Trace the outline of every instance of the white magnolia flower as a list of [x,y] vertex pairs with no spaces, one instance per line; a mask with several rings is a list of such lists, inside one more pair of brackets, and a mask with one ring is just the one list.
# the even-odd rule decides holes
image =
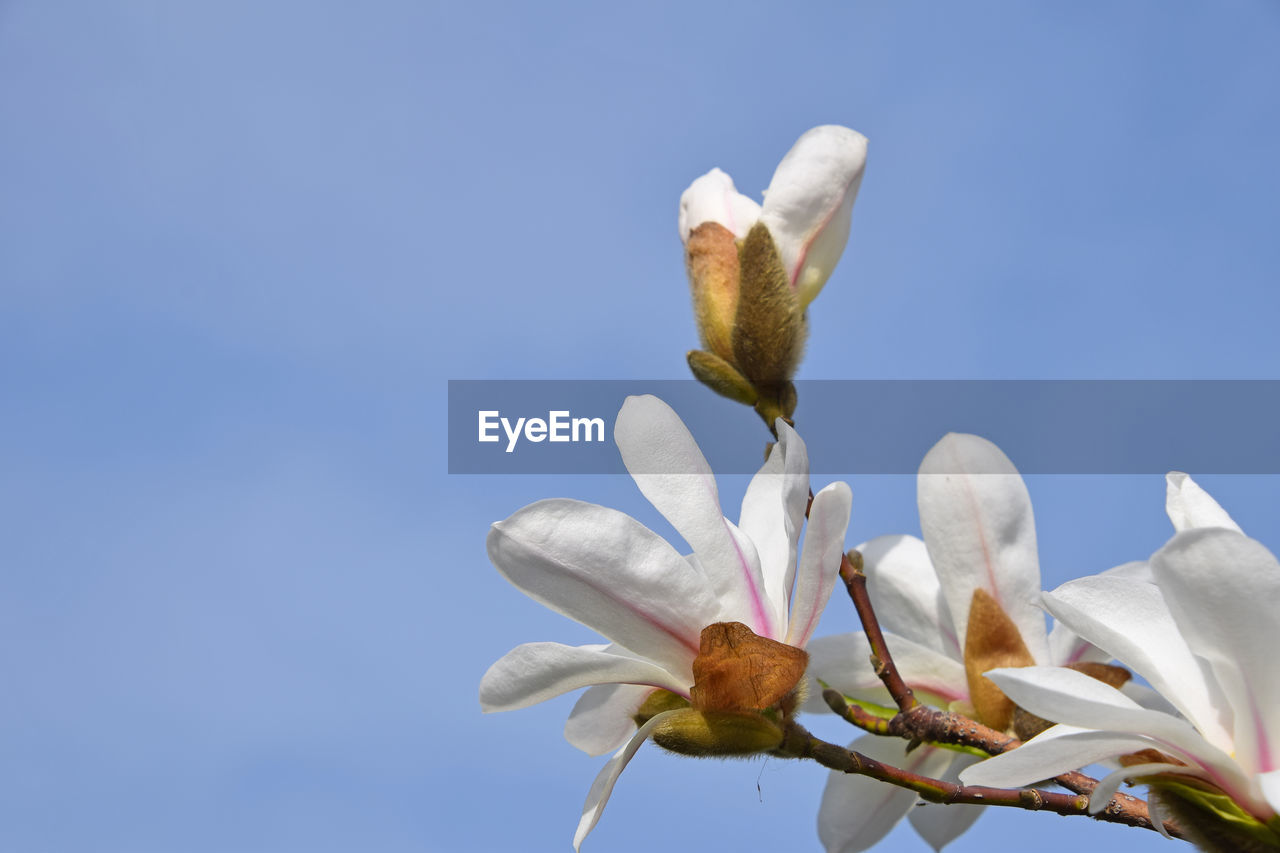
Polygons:
[[[949,434],[929,451],[919,469],[917,498],[924,541],[911,536],[884,536],[859,546],[872,602],[898,670],[922,701],[977,717],[964,659],[974,592],[981,589],[996,602],[1016,627],[1033,661],[1053,665],[1102,660],[1104,656],[1059,624],[1048,635],[1044,615],[1037,605],[1040,577],[1033,513],[1027,489],[1013,464],[992,442],[974,435]],[[929,844],[938,850],[964,832],[981,813],[980,806],[918,805],[915,792],[878,783],[865,777],[832,772],[819,811],[819,834],[829,853],[852,853],[874,846],[904,815]],[[846,695],[886,705],[893,703],[869,664],[870,647],[863,632],[817,639],[810,646],[810,673]],[[948,749],[923,746],[908,753],[904,740],[867,734],[850,744],[851,749],[914,772],[951,781],[977,757]],[[806,710],[822,711],[821,688],[813,686]],[[1010,723],[1003,719],[982,721],[1003,730]]]
[[737,526],[724,517],[712,472],[686,427],[667,405],[653,396],[628,397],[616,421],[615,440],[637,486],[694,550],[689,558],[628,515],[605,507],[566,499],[543,500],[494,525],[487,542],[490,560],[509,581],[535,600],[601,633],[611,643],[574,647],[548,642],[522,644],[494,664],[482,679],[479,698],[485,712],[522,708],[584,686],[589,688],[574,707],[565,729],[567,740],[594,756],[622,746],[592,784],[574,840],[575,850],[595,825],[621,771],[643,742],[673,712],[659,713],[637,729],[634,716],[656,688],[689,699],[702,628],[721,622],[741,622],[760,636],[802,648],[811,636],[836,580],[852,498],[846,483],[832,483],[813,497],[802,555],[798,543],[809,495],[808,460],[804,444],[791,428],[779,421],[779,443],[746,492]]
[[1179,532],[1150,559],[1150,577],[1097,576],[1073,581],[1044,596],[1045,606],[1054,616],[1144,678],[1170,705],[1168,712],[1142,707],[1112,688],[1069,671],[1034,668],[992,672],[991,677],[1013,699],[1034,713],[1062,722],[1008,754],[984,761],[963,773],[964,781],[975,784],[1020,785],[1097,762],[1150,750],[1143,764],[1126,766],[1103,778],[1091,799],[1090,809],[1102,809],[1124,779],[1137,777],[1153,783],[1158,805],[1169,784],[1188,778],[1198,779],[1221,791],[1263,827],[1244,820],[1271,845],[1280,844],[1276,812],[1280,810],[1280,673],[1274,658],[1280,643],[1280,564],[1264,546],[1244,535],[1232,519],[1185,474],[1168,475],[1168,514]]
[[824,125],[812,129],[803,134],[781,161],[764,196],[764,206],[737,192],[729,175],[717,168],[694,181],[681,197],[678,225],[681,238],[686,244],[693,230],[708,220],[722,225],[741,241],[757,221],[763,222],[770,232],[802,309],[814,299],[830,276],[848,241],[852,208],[860,186],[866,161],[867,139],[860,133],[838,125]]

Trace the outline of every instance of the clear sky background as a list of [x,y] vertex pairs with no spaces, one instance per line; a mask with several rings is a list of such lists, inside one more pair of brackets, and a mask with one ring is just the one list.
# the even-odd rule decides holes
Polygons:
[[[449,477],[443,412],[448,378],[684,378],[684,352],[696,344],[674,215],[681,190],[713,165],[756,196],[795,137],[817,123],[845,123],[872,140],[847,255],[814,307],[803,378],[1280,378],[1276,317],[1280,6],[1273,2],[825,3],[48,2],[0,0],[0,768],[0,849],[8,851],[565,851],[598,766],[560,737],[573,696],[513,714],[481,716],[475,692],[486,666],[520,641],[592,642],[592,634],[525,599],[489,566],[482,543],[489,523],[540,497],[570,496],[615,506],[668,531],[625,477]],[[801,763],[684,761],[648,746],[625,773],[587,850],[819,849],[813,822],[826,771]],[[1046,587],[1152,553],[1169,534],[1160,476],[1032,478]],[[1045,815],[990,813],[951,850],[1173,850],[1155,835]],[[879,534],[918,532],[912,477],[855,478],[850,545]],[[1195,474],[1256,538],[1280,547],[1277,478]],[[819,633],[855,628],[855,616],[837,599]],[[905,828],[884,849],[927,849]],[[737,505],[744,478],[725,480],[725,506]]]

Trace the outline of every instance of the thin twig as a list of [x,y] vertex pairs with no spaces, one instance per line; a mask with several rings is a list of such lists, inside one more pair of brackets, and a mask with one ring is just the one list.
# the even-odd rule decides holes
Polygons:
[[842,556],[839,574],[859,616],[872,651],[872,664],[877,675],[884,684],[900,711],[905,714],[920,705],[913,692],[901,677],[894,664],[872,606],[867,589],[861,554],[854,549]]

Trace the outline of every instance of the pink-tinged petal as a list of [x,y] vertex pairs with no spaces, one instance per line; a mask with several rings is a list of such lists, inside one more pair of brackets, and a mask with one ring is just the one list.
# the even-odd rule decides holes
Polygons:
[[714,620],[718,605],[707,583],[665,540],[625,514],[604,507],[566,499],[551,499],[532,504],[493,526],[486,543],[492,564],[513,584],[535,600],[579,622],[674,673],[691,678],[692,659],[698,653],[700,629]]
[[882,627],[960,660],[961,648],[932,563],[925,543],[916,537],[903,535],[880,536],[857,547],[863,558],[869,593]]
[[726,518],[722,522],[732,544],[733,564],[727,566],[722,559],[710,563],[718,568],[708,573],[708,581],[714,585],[719,580],[717,596],[720,604],[718,621],[738,621],[748,625],[756,634],[773,639],[781,639],[785,631],[785,622],[775,621],[782,608],[775,607],[768,595],[759,566],[759,559],[753,540]]
[[960,773],[960,778],[965,784],[1000,787],[1017,787],[1030,784],[1099,762],[1152,747],[1152,741],[1137,734],[1091,731],[1064,725],[1056,725],[1015,749],[978,763]]
[[1120,574],[1110,573],[1071,581],[1042,596],[1049,613],[1143,678],[1178,709],[1208,741],[1227,751],[1232,748],[1231,715],[1227,702],[1206,664],[1191,652],[1159,589],[1153,584]]
[[[857,853],[875,845],[910,811],[917,798],[914,792],[865,777],[831,771],[822,799],[818,817],[818,833],[827,853]],[[905,753],[906,743],[897,739],[866,734],[849,744],[849,748],[876,760],[922,775],[934,776],[945,771],[957,753],[927,746]]]
[[1192,652],[1208,661],[1235,714],[1233,733],[1237,760],[1249,773],[1264,773],[1280,769],[1280,685],[1280,669],[1276,665],[1276,651],[1280,646],[1280,563],[1263,545],[1231,529],[1203,528],[1179,533],[1151,558],[1153,570],[1176,623]]
[[796,573],[794,589],[790,604],[790,616],[786,642],[801,649],[807,644],[817,625],[837,579],[844,547],[844,539],[850,517],[852,496],[849,486],[842,482],[835,482],[822,489],[815,497],[810,509],[803,550]]
[[650,395],[627,397],[615,423],[614,438],[626,466],[641,491],[692,548],[721,605],[721,613],[748,625],[756,633],[776,640],[783,626],[772,624],[758,557],[753,544],[723,516],[713,473],[689,431],[668,404]]
[[598,822],[618,778],[636,752],[657,726],[679,711],[668,711],[657,714],[640,727],[627,743],[607,762],[593,782],[584,805],[582,816],[576,831],[573,844],[575,852],[579,850],[583,841]]
[[[918,805],[910,811],[908,818],[914,829],[935,851],[939,851],[966,832],[987,807],[970,805],[949,805],[924,802]],[[959,781],[959,773],[981,760],[978,756],[956,753],[949,768],[939,777],[944,781],[955,783]]]
[[[811,712],[824,712],[826,708],[817,679],[847,696],[888,706],[893,702],[870,665],[871,648],[862,631],[846,634],[820,637],[811,641],[807,649],[810,657],[808,672],[811,681],[804,709]],[[922,701],[944,708],[954,702],[968,699],[968,686],[963,664],[931,648],[917,644],[906,638],[885,632],[886,643],[901,674]]]
[[1143,708],[1115,688],[1075,671],[1056,667],[1028,667],[1015,669],[996,669],[985,673],[1014,702],[1037,716],[1074,726],[1116,733],[1141,734],[1151,741],[1150,745],[1190,765],[1198,766],[1221,788],[1234,797],[1249,797],[1249,784],[1235,760],[1225,752],[1207,741],[1185,720]]
[[682,242],[687,242],[691,232],[706,221],[716,222],[732,232],[738,240],[743,239],[760,216],[761,206],[748,197],[738,193],[730,176],[718,168],[713,169],[695,180],[681,195],[678,226]]
[[620,748],[637,729],[634,717],[643,703],[654,691],[651,687],[617,683],[593,686],[584,691],[572,710],[564,729],[565,739],[574,746],[592,756],[602,755]]
[[1040,578],[1034,521],[1029,494],[1015,467],[996,445],[976,435],[950,433],[936,444],[921,463],[918,479],[918,504],[923,534],[958,636],[964,642],[973,592],[980,587],[993,597],[1018,627],[1029,651],[1038,662],[1048,662],[1048,647],[1044,613],[1039,608]]
[[776,625],[786,625],[788,615],[788,600],[796,569],[799,533],[803,525],[809,486],[807,453],[803,442],[792,428],[779,419],[777,423],[779,439],[764,465],[749,484],[742,503],[739,529],[753,541],[759,555],[766,596]]
[[1197,528],[1218,527],[1243,532],[1224,509],[1188,475],[1181,472],[1169,472],[1166,477],[1166,511],[1177,532]]
[[829,278],[847,243],[851,221],[851,211],[859,189],[866,161],[867,141],[861,134],[844,127],[828,125],[814,128],[801,136],[780,163],[765,194],[761,220],[769,229],[802,307],[807,306]]
[[493,664],[482,679],[480,687],[480,702],[484,712],[513,710],[529,706],[585,686],[613,683],[625,683],[659,687],[687,695],[691,683],[650,662],[602,645],[571,646],[548,642],[535,642],[518,646]]

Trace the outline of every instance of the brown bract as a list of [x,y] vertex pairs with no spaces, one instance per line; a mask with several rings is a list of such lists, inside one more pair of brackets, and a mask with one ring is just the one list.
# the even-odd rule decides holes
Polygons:
[[728,229],[716,222],[704,222],[692,231],[686,244],[686,266],[691,286],[699,333],[705,348],[724,360],[733,361],[732,335],[738,303],[739,279],[739,261],[735,237]]
[[1119,689],[1132,678],[1132,674],[1126,668],[1116,665],[1085,661],[1081,661],[1065,665],[1067,668],[1089,676],[1114,688]]
[[1035,663],[1016,625],[994,598],[984,590],[980,588],[975,590],[971,602],[964,648],[964,660],[971,701],[980,722],[992,728],[1003,731],[1009,729],[1016,706],[984,673],[994,668],[1031,666]]
[[740,253],[740,277],[739,298],[732,344],[734,360],[745,376],[765,394],[767,388],[778,387],[790,380],[800,360],[806,333],[804,313],[792,288],[772,237],[763,223],[757,223],[744,240]]
[[780,704],[792,694],[804,675],[808,660],[807,653],[795,647],[757,635],[739,621],[709,625],[701,631],[699,653],[693,662],[694,685],[690,691],[694,709],[711,711],[767,710]]

